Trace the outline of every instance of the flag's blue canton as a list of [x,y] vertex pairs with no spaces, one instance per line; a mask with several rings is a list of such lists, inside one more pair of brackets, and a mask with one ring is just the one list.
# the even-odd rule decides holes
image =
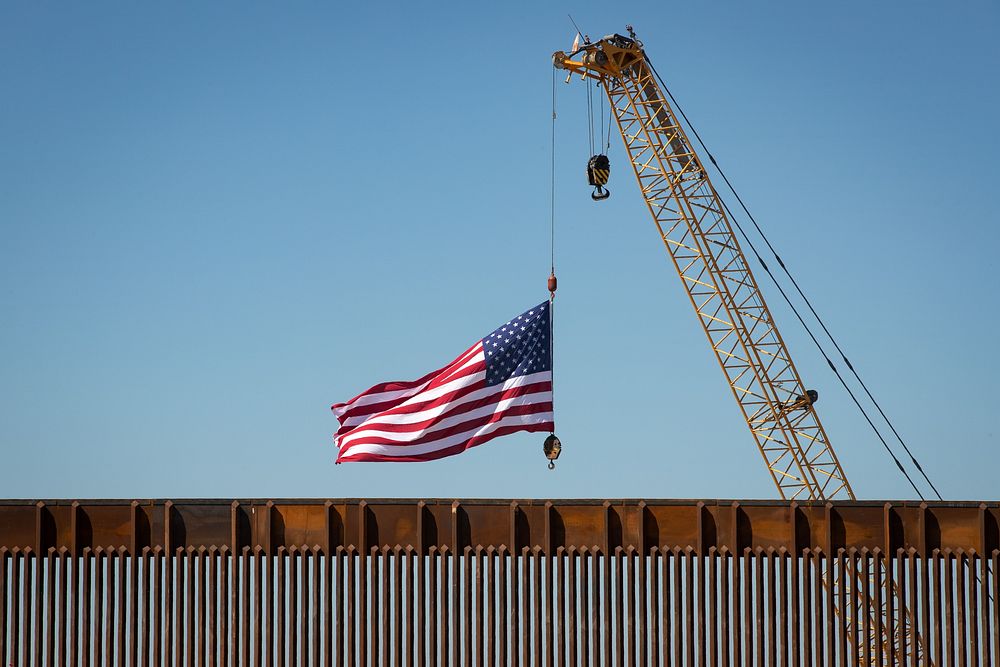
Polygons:
[[549,301],[547,301],[508,322],[483,339],[482,343],[486,362],[486,375],[487,385],[497,385],[511,378],[551,370]]

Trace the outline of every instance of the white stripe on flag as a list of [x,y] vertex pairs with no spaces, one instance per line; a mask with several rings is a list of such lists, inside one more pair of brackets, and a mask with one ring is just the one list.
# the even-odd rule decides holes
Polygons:
[[[400,403],[384,409],[376,413],[370,413],[366,415],[354,415],[342,421],[342,427],[355,427],[392,409],[400,408],[404,406],[422,403],[436,399],[463,388],[468,387],[485,380],[485,370],[453,380],[434,388],[410,397]],[[483,361],[481,350],[478,356],[479,363]]]
[[[438,406],[414,412],[392,413],[388,411],[374,414],[365,419],[358,420],[357,425],[348,435],[353,435],[359,429],[381,424],[404,424],[417,423],[440,415],[458,406],[486,398],[499,393],[536,383],[551,382],[552,376],[550,371],[511,378],[499,385],[490,386],[475,390],[461,397]],[[480,382],[485,379],[485,371],[469,377],[477,377]],[[343,423],[347,426],[354,426],[350,419]],[[475,383],[471,382],[452,388],[460,388]],[[421,402],[427,399],[421,398]]]
[[[424,382],[410,388],[369,394],[367,393],[360,395],[351,401],[340,406],[332,408],[334,415],[339,419],[348,412],[367,405],[375,404],[404,399],[419,393],[432,382],[451,375],[475,363],[477,352],[482,359],[481,342],[475,345],[450,364],[442,369]],[[460,362],[460,366],[453,368]]]
[[330,406],[341,424],[333,438],[339,450],[338,461],[425,461],[452,455],[510,433],[553,429],[552,395],[550,303],[546,301],[514,318],[468,348],[449,364],[415,380],[379,383],[348,401]]
[[366,454],[372,454],[386,456],[414,456],[438,451],[464,442],[472,438],[486,435],[502,427],[518,425],[529,425],[551,423],[555,420],[551,411],[537,414],[509,416],[476,429],[436,441],[420,445],[359,445],[351,449],[349,453],[343,455],[342,460],[348,460],[355,456]]
[[359,439],[370,437],[380,437],[402,443],[431,437],[436,432],[468,421],[477,420],[490,415],[503,412],[512,407],[542,403],[551,402],[552,398],[551,391],[547,390],[541,392],[528,394],[507,399],[473,410],[441,419],[435,422],[426,429],[402,432],[396,431],[381,431],[372,426],[353,431],[343,437],[340,443],[340,449],[349,448],[351,443]]

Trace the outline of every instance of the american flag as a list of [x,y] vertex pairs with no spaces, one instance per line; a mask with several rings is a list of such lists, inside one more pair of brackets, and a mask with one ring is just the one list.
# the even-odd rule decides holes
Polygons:
[[347,402],[334,404],[331,408],[341,425],[334,438],[338,451],[337,463],[352,461],[427,461],[457,454],[497,437],[518,431],[552,431],[554,427],[552,396],[551,322],[549,302],[544,302],[509,321],[477,342],[448,365],[412,382],[390,382],[378,384]]

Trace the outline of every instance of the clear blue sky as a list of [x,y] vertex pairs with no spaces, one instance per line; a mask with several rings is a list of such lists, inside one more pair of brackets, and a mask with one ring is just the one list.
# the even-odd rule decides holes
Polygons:
[[[247,3],[4,3],[0,21],[0,497],[452,496],[457,497],[777,497],[645,209],[617,138],[612,144],[612,199],[593,205],[583,175],[587,152],[583,87],[560,85],[557,160],[557,422],[565,448],[556,472],[546,470],[539,434],[514,435],[438,463],[334,465],[330,406],[381,380],[413,378],[443,363],[509,317],[544,299],[548,260],[550,54],[574,38],[567,11],[594,37],[634,24],[652,59],[919,458],[948,499],[998,499],[997,376],[998,283],[997,140],[1000,8],[983,2],[706,3],[479,4]],[[807,384],[821,390],[820,414],[860,498],[914,497],[773,289],[765,292]]]

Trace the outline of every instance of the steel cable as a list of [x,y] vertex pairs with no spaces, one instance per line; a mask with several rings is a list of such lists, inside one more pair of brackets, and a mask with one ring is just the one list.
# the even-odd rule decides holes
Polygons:
[[[906,452],[913,464],[939,499],[943,500],[941,495],[900,435],[892,423],[859,375],[786,266],[746,205],[665,83],[647,56],[646,62],[675,107],[694,135],[703,150],[737,200],[785,274],[791,282],[864,391]],[[720,199],[724,208],[741,235],[753,251],[756,257],[806,331],[829,366],[850,396],[895,463],[922,500],[924,498],[846,382],[769,268],[725,202]]]

